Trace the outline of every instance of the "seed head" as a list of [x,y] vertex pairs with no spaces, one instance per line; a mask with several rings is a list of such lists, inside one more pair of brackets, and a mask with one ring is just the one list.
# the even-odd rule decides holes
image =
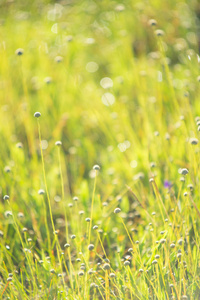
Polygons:
[[105,270],[109,270],[110,268],[110,264],[106,263],[103,265],[103,269]]
[[98,228],[97,224],[96,226],[95,224],[93,227],[94,230],[97,230]]
[[38,194],[41,195],[45,194],[45,191],[43,189],[39,189],[41,190],[38,190]]
[[173,242],[170,246],[170,248],[175,248],[175,244]]
[[91,219],[90,218],[86,218],[85,220],[86,222],[90,222]]
[[111,273],[108,275],[112,278],[116,277],[115,273]]
[[24,51],[22,48],[18,48],[15,52],[15,54],[19,56],[23,55]]
[[88,250],[91,251],[94,249],[94,245],[92,244],[91,243],[88,247]]
[[178,242],[179,245],[182,245],[184,241],[183,239],[179,239]]
[[141,273],[145,271],[143,269],[139,269],[140,274]]
[[76,235],[72,235],[71,238],[71,239],[75,239],[76,237]]
[[129,262],[128,260],[124,262],[124,264],[125,266],[129,266],[130,264],[130,260]]
[[9,196],[8,195],[4,195],[3,200],[9,200]]
[[55,144],[57,146],[61,146],[62,144],[62,142],[60,141],[56,141]]
[[182,169],[181,170],[181,174],[183,175],[187,175],[189,171],[187,170],[189,169],[184,168]]
[[119,208],[115,208],[114,213],[117,214],[121,212],[121,209]]
[[16,144],[16,147],[21,149],[22,147],[23,149],[23,144],[20,142]]
[[93,170],[99,171],[100,170],[100,166],[98,165],[94,165],[93,168]]
[[148,21],[148,25],[151,26],[156,26],[157,25],[157,21],[155,19],[151,19]]
[[193,145],[197,145],[199,141],[198,140],[197,138],[190,138],[190,143]]
[[8,282],[12,281],[12,277],[8,277],[7,280]]
[[164,35],[164,31],[159,29],[155,31],[155,34],[159,37],[163,36]]
[[160,242],[162,244],[164,244],[166,241],[166,239],[161,239]]
[[63,61],[63,57],[61,56],[56,56],[55,58],[55,62],[59,63]]
[[161,256],[157,254],[156,256],[155,254],[155,259],[159,259],[160,257]]
[[156,259],[152,261],[152,264],[157,264],[157,260]]
[[44,80],[44,81],[46,84],[50,84],[52,82],[52,78],[50,77],[46,77]]
[[65,248],[69,248],[70,246],[69,242],[68,244],[67,242],[64,246]]
[[41,113],[39,112],[35,112],[34,115],[34,117],[39,118],[41,115]]
[[79,271],[78,276],[83,276],[84,275],[84,271]]

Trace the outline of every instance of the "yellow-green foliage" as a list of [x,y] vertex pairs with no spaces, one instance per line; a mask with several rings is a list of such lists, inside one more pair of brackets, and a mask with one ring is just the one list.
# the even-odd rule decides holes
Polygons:
[[200,215],[199,195],[200,161],[198,140],[200,128],[200,74],[199,70],[200,56],[200,5],[198,0],[164,1],[158,0],[140,1],[136,0],[112,1],[105,0],[21,1],[0,0],[0,197],[0,294],[2,299],[103,299],[107,300],[116,299],[200,299],[199,237]]

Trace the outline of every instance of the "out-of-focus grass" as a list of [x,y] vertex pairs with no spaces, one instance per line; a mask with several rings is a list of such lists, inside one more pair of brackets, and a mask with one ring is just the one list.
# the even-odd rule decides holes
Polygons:
[[[0,232],[1,236],[0,269],[0,294],[3,299],[114,299],[196,299],[200,298],[199,263],[199,161],[198,130],[200,125],[199,82],[199,44],[198,35],[200,7],[198,1],[126,1],[122,3],[115,1],[64,1],[57,3],[46,1],[0,1],[0,120],[1,155],[0,164]],[[150,19],[155,19],[158,25],[150,26]],[[33,118],[36,111],[41,113],[40,119]],[[187,175],[180,175],[184,167],[189,171]],[[118,215],[114,213],[116,206],[122,210]],[[16,50],[23,49],[23,55],[17,55]],[[97,163],[101,170],[92,170]],[[62,141],[62,145],[56,146],[55,141]],[[4,200],[7,194],[10,199]]]

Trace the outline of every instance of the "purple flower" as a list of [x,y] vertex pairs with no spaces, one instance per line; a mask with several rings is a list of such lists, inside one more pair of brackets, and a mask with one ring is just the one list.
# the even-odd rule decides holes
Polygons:
[[164,188],[169,189],[172,187],[172,183],[170,181],[166,180],[164,182]]

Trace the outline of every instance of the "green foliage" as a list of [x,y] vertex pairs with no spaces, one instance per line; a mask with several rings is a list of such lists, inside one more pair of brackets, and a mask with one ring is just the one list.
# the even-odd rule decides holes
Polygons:
[[[2,299],[94,299],[132,299],[200,299],[199,235],[200,217],[199,195],[200,165],[199,147],[200,109],[199,45],[200,7],[197,0],[186,1],[138,1],[126,0],[121,3],[117,1],[0,1],[0,58],[0,136],[1,142],[0,155],[0,294]],[[180,175],[183,168],[189,171],[187,175]],[[94,244],[94,250],[88,251],[88,244]],[[121,209],[120,213],[113,213],[116,207]],[[3,199],[4,195],[10,195],[8,200]],[[109,264],[108,269],[104,268],[105,262]]]

